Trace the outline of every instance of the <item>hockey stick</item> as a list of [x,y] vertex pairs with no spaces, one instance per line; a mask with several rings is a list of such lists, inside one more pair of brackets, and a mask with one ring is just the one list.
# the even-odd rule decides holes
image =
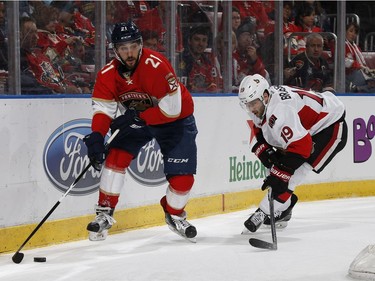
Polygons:
[[[91,161],[77,177],[75,180],[68,189],[56,203],[31,233],[17,251],[12,257],[13,262],[17,264],[21,263],[22,259],[23,261],[24,254],[20,252],[21,250],[39,229],[59,205],[68,194],[75,186],[88,170],[92,165]],[[108,140],[105,145],[105,147],[107,150],[109,145],[119,132],[118,128],[111,136]]]
[[249,241],[250,245],[254,247],[265,249],[273,250],[277,250],[277,243],[276,228],[275,224],[274,205],[273,196],[271,187],[269,187],[268,196],[269,200],[270,214],[270,222],[272,238],[272,243],[267,242],[259,239],[254,238],[250,238]]

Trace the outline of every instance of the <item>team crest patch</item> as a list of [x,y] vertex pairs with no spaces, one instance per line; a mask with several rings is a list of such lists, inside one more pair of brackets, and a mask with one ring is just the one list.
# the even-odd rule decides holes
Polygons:
[[127,108],[132,108],[139,111],[143,111],[154,105],[152,99],[149,95],[145,93],[133,92],[127,92],[119,96],[119,101]]
[[274,126],[277,119],[278,118],[274,115],[273,115],[269,118],[268,123],[271,128],[273,128],[273,126]]
[[177,90],[178,86],[178,82],[175,76],[171,73],[170,73],[165,77],[168,82],[170,89],[172,92]]
[[297,60],[295,64],[295,66],[297,69],[301,69],[304,65],[304,61],[302,60]]

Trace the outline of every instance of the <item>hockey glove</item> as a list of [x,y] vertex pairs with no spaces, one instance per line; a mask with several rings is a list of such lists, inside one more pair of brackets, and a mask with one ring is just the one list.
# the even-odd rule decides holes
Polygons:
[[258,141],[253,147],[251,151],[255,154],[266,168],[270,169],[274,163],[275,164],[277,162],[277,158],[274,149],[266,143]]
[[92,165],[95,169],[99,171],[101,170],[101,166],[105,159],[106,155],[105,147],[104,142],[104,137],[98,132],[93,132],[90,134],[85,136],[83,140],[83,141],[86,145],[88,150],[88,156]]
[[116,129],[120,129],[120,133],[122,130],[123,132],[127,131],[128,128],[137,129],[143,128],[146,124],[145,121],[140,118],[138,112],[134,109],[127,109],[124,114],[120,116],[113,120],[110,127],[113,133]]
[[270,187],[272,188],[272,192],[276,195],[282,194],[288,190],[289,181],[294,172],[293,170],[285,166],[281,165],[272,165],[271,169],[270,170],[270,175],[265,179],[261,189],[264,190]]

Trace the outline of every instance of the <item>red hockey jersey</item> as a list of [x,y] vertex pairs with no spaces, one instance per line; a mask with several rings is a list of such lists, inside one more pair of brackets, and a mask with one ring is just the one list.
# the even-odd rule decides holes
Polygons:
[[189,92],[184,85],[179,82],[173,69],[169,62],[164,56],[159,53],[144,47],[138,64],[134,72],[124,73],[120,74],[121,64],[117,59],[113,60],[101,69],[97,76],[92,98],[93,102],[94,117],[92,124],[92,130],[101,132],[103,135],[107,133],[111,120],[115,118],[119,110],[121,114],[128,108],[134,108],[140,112],[140,117],[145,121],[147,125],[157,125],[172,122],[178,119],[184,118],[192,114],[194,110],[193,100]]

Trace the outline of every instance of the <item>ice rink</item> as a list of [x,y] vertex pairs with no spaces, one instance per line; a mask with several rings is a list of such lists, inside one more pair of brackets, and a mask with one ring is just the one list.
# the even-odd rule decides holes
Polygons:
[[[353,280],[347,276],[348,266],[362,249],[368,245],[375,243],[375,197],[340,199],[311,202],[298,202],[288,227],[277,232],[278,242],[278,251],[271,251],[254,248],[247,243],[251,236],[271,241],[270,228],[262,228],[255,234],[241,235],[243,223],[254,209],[191,220],[198,230],[197,243],[188,242],[170,231],[166,225],[152,228],[136,230],[109,236],[106,241],[98,242],[82,241],[23,251],[25,256],[21,264],[14,264],[11,259],[13,253],[0,255],[0,280],[9,281],[23,281],[27,280],[40,281],[161,281],[234,281],[238,280],[263,281],[334,281]],[[47,263],[33,263],[34,256],[47,256]]]

